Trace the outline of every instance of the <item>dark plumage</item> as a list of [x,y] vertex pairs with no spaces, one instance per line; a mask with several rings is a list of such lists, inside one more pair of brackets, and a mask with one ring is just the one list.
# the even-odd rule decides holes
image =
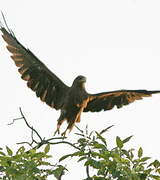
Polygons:
[[7,50],[12,53],[11,57],[14,61],[23,80],[27,81],[27,86],[32,89],[41,100],[51,107],[61,111],[60,117],[59,117],[57,125],[57,133],[61,125],[65,119],[68,123],[68,126],[62,135],[65,135],[67,130],[71,131],[71,130],[76,122],[80,122],[80,117],[82,112],[87,112],[89,111],[94,112],[98,112],[102,110],[106,111],[111,109],[115,106],[120,109],[123,105],[127,105],[137,100],[142,99],[142,97],[146,97],[150,96],[155,93],[160,93],[160,91],[135,90],[121,90],[109,92],[105,92],[97,94],[90,94],[86,92],[84,85],[87,79],[83,76],[79,76],[75,78],[71,87],[69,87],[66,85],[53,73],[28,49],[25,48],[16,38],[12,31],[6,26],[7,28],[1,25],[2,36],[7,44]]

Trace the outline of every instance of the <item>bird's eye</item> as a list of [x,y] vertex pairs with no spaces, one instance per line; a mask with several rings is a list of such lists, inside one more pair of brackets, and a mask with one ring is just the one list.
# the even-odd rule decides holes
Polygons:
[[80,78],[79,76],[79,80],[83,80],[85,78],[81,76]]

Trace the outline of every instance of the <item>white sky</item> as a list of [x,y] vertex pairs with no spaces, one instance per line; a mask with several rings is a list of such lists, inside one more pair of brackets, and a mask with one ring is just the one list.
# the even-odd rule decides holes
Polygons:
[[[63,0],[59,1],[21,0],[1,0],[0,4],[0,8],[4,13],[7,19],[8,24],[22,44],[23,44],[31,50],[57,75],[68,85],[71,85],[73,79],[79,74],[87,76],[86,90],[91,93],[122,89],[141,89],[156,90],[160,89],[159,79],[160,75],[160,0],[102,0],[98,1],[92,0]],[[17,122],[11,126],[6,125],[14,118],[19,117],[19,107],[21,107],[29,122],[40,132],[42,136],[51,137],[55,129],[59,112],[53,110],[39,100],[30,89],[27,88],[24,81],[22,81],[16,67],[10,58],[2,38],[0,38],[1,70],[0,69],[1,87],[0,99],[1,115],[0,127],[1,139],[1,146],[7,145],[11,147],[15,147],[15,143],[30,139],[30,132],[24,124],[24,122]],[[145,98],[144,100],[136,102],[121,109],[97,113],[83,113],[81,122],[78,126],[83,129],[88,124],[90,130],[100,130],[113,124],[115,125],[106,136],[110,145],[113,146],[117,135],[123,138],[134,135],[127,147],[136,147],[142,146],[144,150],[145,155],[155,158],[159,158],[159,145],[160,107],[160,95],[155,95],[151,98]],[[74,164],[70,163],[72,171],[63,179],[75,179],[80,180],[85,177],[83,172],[79,170],[78,166],[73,159]],[[63,155],[71,152],[71,148],[66,146],[56,146],[52,148],[53,156]],[[74,140],[74,129],[69,136],[68,140]]]

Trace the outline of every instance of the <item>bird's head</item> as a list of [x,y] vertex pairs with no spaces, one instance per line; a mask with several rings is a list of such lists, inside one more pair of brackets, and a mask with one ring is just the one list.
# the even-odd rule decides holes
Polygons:
[[81,75],[80,75],[76,77],[73,82],[73,86],[83,87],[84,89],[84,85],[86,81],[86,77],[85,77]]

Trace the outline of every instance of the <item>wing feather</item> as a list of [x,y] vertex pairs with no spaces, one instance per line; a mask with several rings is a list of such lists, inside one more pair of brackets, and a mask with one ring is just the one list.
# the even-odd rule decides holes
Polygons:
[[97,94],[90,94],[90,100],[87,105],[85,109],[84,108],[84,112],[88,112],[89,111],[94,112],[98,112],[102,110],[106,111],[107,110],[113,109],[116,105],[117,108],[120,108],[133,102],[136,100],[139,100],[143,98],[144,97],[148,97],[155,93],[160,93],[160,91],[156,91],[138,90],[117,90],[119,91],[114,91],[101,93]]
[[7,43],[7,47],[8,51],[12,54],[11,57],[15,63],[16,66],[20,68],[18,70],[21,75],[21,78],[26,81],[27,81],[27,86],[33,90],[40,99],[50,106],[55,108],[56,109],[60,109],[63,103],[63,100],[67,91],[69,90],[69,87],[67,86],[54,74],[33,54],[30,50],[25,48],[16,38],[14,34],[9,30],[6,30],[5,27],[1,26],[2,36],[6,43]]

